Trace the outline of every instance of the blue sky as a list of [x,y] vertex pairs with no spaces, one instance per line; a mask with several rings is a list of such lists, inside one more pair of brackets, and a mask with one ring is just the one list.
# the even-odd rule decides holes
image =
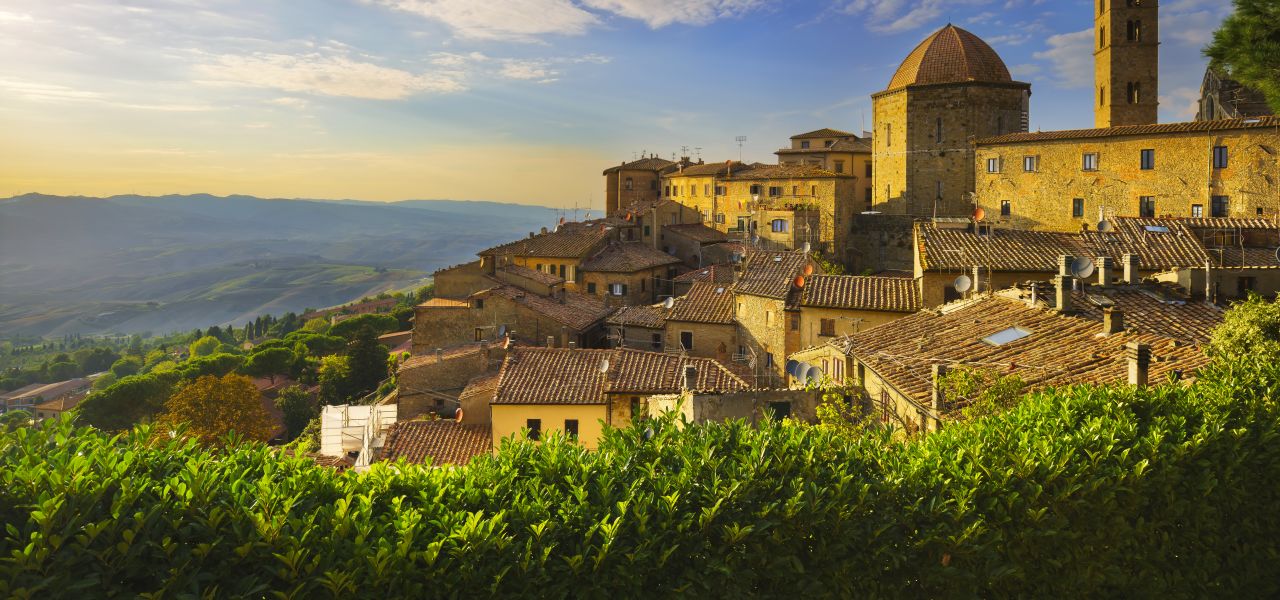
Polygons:
[[[1092,0],[843,0],[792,2],[761,0],[336,0],[4,0],[0,6],[0,150],[0,196],[34,191],[84,194],[213,192],[269,196],[372,199],[435,198],[478,199],[563,206],[602,204],[601,169],[645,151],[669,157],[682,151],[714,161],[738,157],[734,136],[747,135],[743,158],[768,162],[791,134],[818,128],[870,129],[870,94],[884,88],[899,63],[921,39],[950,21],[991,42],[1019,80],[1032,82],[1032,129],[1084,128],[1092,125]],[[1161,121],[1190,120],[1204,64],[1199,51],[1231,8],[1228,0],[1168,0],[1161,8]]]

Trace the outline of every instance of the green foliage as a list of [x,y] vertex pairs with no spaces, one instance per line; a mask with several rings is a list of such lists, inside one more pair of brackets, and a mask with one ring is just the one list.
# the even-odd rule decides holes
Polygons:
[[19,427],[25,427],[33,424],[33,415],[29,412],[25,410],[11,410],[0,414],[0,431],[6,431],[15,429]]
[[92,390],[102,390],[116,383],[118,379],[113,373],[107,372],[93,381]]
[[51,363],[45,368],[46,378],[52,381],[61,381],[74,378],[79,374],[79,368],[77,364],[68,360]]
[[355,335],[347,350],[348,364],[350,372],[348,377],[351,395],[359,395],[374,391],[382,381],[388,377],[389,354],[387,348],[379,343],[375,331],[369,327],[362,327]]
[[836,261],[828,260],[819,252],[815,251],[810,255],[816,263],[821,267],[821,271],[828,275],[844,275],[845,271],[844,266]]
[[394,316],[385,314],[363,314],[341,321],[329,328],[328,335],[337,336],[350,340],[354,339],[360,331],[367,328],[374,332],[374,337],[396,331],[399,325],[398,321]]
[[288,432],[288,439],[292,440],[298,437],[305,429],[311,421],[319,417],[320,412],[315,400],[304,388],[295,385],[285,388],[274,401],[276,406],[282,411],[285,426]]
[[72,357],[78,364],[81,374],[92,374],[105,371],[119,358],[118,354],[110,348],[104,347],[96,347],[92,348],[83,348],[72,353]]
[[91,392],[78,406],[79,416],[85,423],[107,431],[117,431],[127,429],[138,423],[149,419],[162,410],[164,403],[169,397],[178,378],[175,372],[159,374],[155,373],[125,377],[104,389]]
[[1280,387],[1280,365],[1265,359],[1217,364],[1193,386],[1166,385],[1148,389],[1076,387],[1034,395],[1005,413],[960,423],[900,444],[878,430],[859,437],[765,422],[757,430],[742,422],[677,428],[669,419],[650,420],[636,429],[608,430],[594,453],[552,435],[543,444],[506,442],[495,457],[481,457],[464,470],[378,464],[367,474],[340,474],[252,443],[214,449],[140,429],[117,438],[59,423],[0,435],[0,597],[158,596],[279,597],[602,597],[892,597],[915,598],[1032,597],[1275,597],[1280,591],[1273,567],[1280,556],[1280,415],[1274,390]]
[[135,355],[130,355],[121,358],[111,365],[110,372],[118,378],[122,378],[139,373],[142,369],[143,365],[143,359]]
[[205,375],[222,376],[241,368],[246,358],[237,354],[219,353],[199,358],[193,358],[177,366],[175,370],[182,379],[192,380]]
[[347,403],[354,391],[351,385],[351,371],[347,357],[340,355],[331,355],[320,358],[320,364],[317,369],[321,403],[325,405],[334,405]]
[[326,333],[329,329],[329,320],[320,317],[316,317],[307,321],[303,326],[302,330],[321,334]]
[[200,357],[212,355],[221,343],[216,337],[210,336],[204,336],[190,345],[189,351],[192,357]]
[[949,406],[962,406],[962,413],[965,418],[975,418],[997,414],[1011,408],[1021,401],[1027,385],[1019,377],[1001,374],[993,370],[962,366],[953,369],[942,377],[941,388]]
[[1223,322],[1214,330],[1210,344],[1210,354],[1218,356],[1226,357],[1264,354],[1262,355],[1280,356],[1280,303],[1269,302],[1256,295],[1251,295],[1246,301],[1237,303],[1225,313]]
[[323,335],[307,332],[296,332],[286,336],[283,341],[293,346],[299,343],[303,344],[307,352],[314,356],[322,356],[339,352],[345,348],[347,342],[344,338],[333,336]]
[[1275,0],[1234,0],[1235,12],[1223,21],[1212,42],[1204,51],[1211,60],[1211,67],[1225,72],[1232,78],[1262,92],[1273,110],[1280,113],[1280,3]]
[[242,369],[248,374],[260,377],[270,377],[273,384],[277,375],[287,374],[293,369],[297,358],[291,350],[286,348],[273,347],[258,351],[248,356]]

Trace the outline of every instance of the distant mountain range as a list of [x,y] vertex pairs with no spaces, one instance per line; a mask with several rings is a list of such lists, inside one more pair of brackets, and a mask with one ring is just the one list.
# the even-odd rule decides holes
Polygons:
[[246,196],[177,195],[154,197],[129,195],[100,198],[31,194],[0,200],[0,336],[153,332],[157,334],[227,323],[238,324],[259,315],[330,306],[384,290],[412,286],[440,267],[472,260],[477,251],[555,224],[558,214],[551,208],[484,202],[440,200],[410,200],[396,203],[269,199]]

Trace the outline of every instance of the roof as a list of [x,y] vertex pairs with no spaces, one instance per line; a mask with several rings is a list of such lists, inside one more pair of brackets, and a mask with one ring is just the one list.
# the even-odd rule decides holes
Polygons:
[[897,312],[916,312],[923,307],[919,286],[915,280],[899,277],[849,276],[815,275],[806,278],[801,300],[801,306]]
[[675,162],[656,157],[646,157],[609,168],[604,170],[602,174],[606,175],[624,170],[637,170],[658,171],[676,164]]
[[48,400],[89,388],[91,384],[90,380],[86,378],[76,378],[59,382],[44,384],[40,384],[35,387],[27,386],[10,394],[6,400],[34,400],[38,398]]
[[701,223],[692,223],[690,224],[684,224],[666,225],[662,227],[664,233],[673,233],[678,234],[699,243],[713,243],[726,241],[728,239],[725,233]]
[[613,312],[605,304],[603,300],[595,296],[561,290],[565,301],[536,294],[512,286],[500,285],[477,293],[472,297],[498,296],[512,301],[532,311],[561,323],[577,331],[584,331]]
[[811,165],[752,165],[750,169],[736,170],[725,179],[742,180],[783,179],[796,178],[816,178],[851,177],[851,174],[839,174]]
[[[1159,335],[1131,330],[1101,337],[1101,324],[1095,319],[1063,314],[998,295],[953,303],[938,311],[924,311],[851,335],[839,344],[897,390],[925,407],[930,403],[933,364],[966,364],[1018,376],[1033,389],[1049,386],[1088,383],[1110,383],[1128,380],[1124,346],[1128,341],[1148,344],[1152,351],[1149,379],[1154,383],[1163,380],[1175,371],[1190,372],[1206,364],[1209,360],[1196,346]],[[1014,327],[1024,330],[1029,335],[1000,345],[984,342],[984,338]]]
[[696,281],[685,295],[674,299],[673,309],[666,316],[668,321],[691,322],[713,324],[733,324],[735,315],[733,290],[730,285]]
[[[1191,300],[1176,284],[1120,284],[1106,287],[1094,286],[1072,291],[1072,308],[1075,315],[1101,322],[1106,307],[1123,312],[1124,327],[1141,332],[1157,334],[1194,344],[1208,343],[1213,331],[1223,320],[1224,310],[1211,303]],[[1049,282],[1037,282],[1036,287],[1036,300],[1047,306],[1052,305],[1055,295],[1055,286]],[[997,293],[1015,299],[1030,299],[1029,285],[1021,285]]]
[[728,284],[733,282],[733,270],[732,265],[722,264],[705,267],[685,273],[676,277],[673,281],[679,283],[708,282]]
[[397,421],[388,431],[382,454],[382,461],[396,461],[402,459],[410,463],[440,465],[467,465],[474,457],[491,453],[492,449],[491,427],[486,424],[465,424],[450,420]]
[[463,300],[447,298],[433,298],[417,306],[420,308],[467,308],[470,306],[469,302]]
[[607,245],[597,253],[580,264],[579,271],[631,273],[683,262],[678,258],[653,248],[642,242],[620,242]]
[[552,286],[564,283],[564,279],[558,276],[545,272],[514,264],[509,264],[497,268],[497,270],[518,277],[527,279],[543,285]]
[[651,306],[626,306],[620,308],[612,315],[606,319],[606,324],[611,326],[640,327],[654,329],[664,328],[667,311],[659,307]]
[[803,273],[804,266],[812,261],[807,255],[801,252],[781,251],[779,252],[750,252],[744,259],[743,271],[734,289],[738,293],[781,299],[785,299],[792,288],[795,278]]
[[439,355],[434,351],[412,356],[400,364],[399,370],[410,369],[425,365],[433,365],[442,362],[483,353],[486,349],[487,342],[479,342],[463,344],[441,349]]
[[41,388],[49,384],[41,383],[32,383],[4,393],[0,393],[0,400],[6,400],[24,395],[28,392]]
[[738,161],[725,161],[691,165],[678,170],[675,170],[667,174],[668,177],[693,177],[716,176],[725,175],[729,170],[736,171],[750,168],[750,166]]
[[503,365],[494,404],[604,405],[609,393],[641,393],[645,394],[678,393],[683,389],[684,366],[691,365],[698,369],[697,391],[734,391],[748,388],[747,384],[714,359],[685,357],[628,349],[600,350],[549,348],[520,348],[509,353]]
[[479,395],[492,395],[497,389],[500,377],[500,371],[494,370],[485,373],[470,380],[459,395],[459,399],[467,398]]
[[1007,67],[994,49],[977,36],[963,29],[949,24],[923,40],[906,58],[892,77],[887,89],[892,90],[914,85],[972,82],[997,83],[1013,83]]
[[963,228],[943,228],[930,223],[916,223],[916,240],[922,267],[926,270],[966,270],[978,265],[994,271],[1038,272],[1057,273],[1059,256],[1065,255],[1095,259],[1106,255],[1119,263],[1125,254],[1139,254],[1141,269],[1160,270],[1183,267],[1202,267],[1210,258],[1197,239],[1189,230],[1174,226],[1167,232],[1149,231],[1144,226],[1149,219],[1113,219],[1113,231],[1106,233],[1097,232],[1073,233],[1016,230],[995,228],[987,235],[980,235]]
[[822,138],[835,137],[855,137],[855,134],[830,128],[824,128],[792,136],[790,139]]
[[559,258],[579,258],[584,257],[604,241],[609,234],[607,225],[593,222],[564,223],[555,230],[487,249],[478,254],[482,256],[493,256],[510,255]]
[[981,145],[1083,139],[1124,136],[1206,132],[1230,130],[1280,127],[1280,116],[1263,116],[1238,119],[1124,126],[1105,128],[1037,132],[1014,133],[978,139],[975,143]]
[[64,394],[54,399],[42,402],[33,406],[33,410],[56,411],[65,411],[74,409],[88,394],[88,390],[82,390],[78,392],[70,394]]
[[872,153],[872,147],[869,139],[865,139],[853,137],[837,139],[832,145],[807,148],[783,148],[775,151],[775,154],[821,154],[831,152]]

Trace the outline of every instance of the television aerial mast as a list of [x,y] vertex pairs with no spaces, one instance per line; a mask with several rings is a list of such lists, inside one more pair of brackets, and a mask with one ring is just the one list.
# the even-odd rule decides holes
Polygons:
[[736,141],[739,148],[739,162],[742,162],[743,158],[743,145],[748,140],[747,136],[740,135],[735,137],[735,141]]

